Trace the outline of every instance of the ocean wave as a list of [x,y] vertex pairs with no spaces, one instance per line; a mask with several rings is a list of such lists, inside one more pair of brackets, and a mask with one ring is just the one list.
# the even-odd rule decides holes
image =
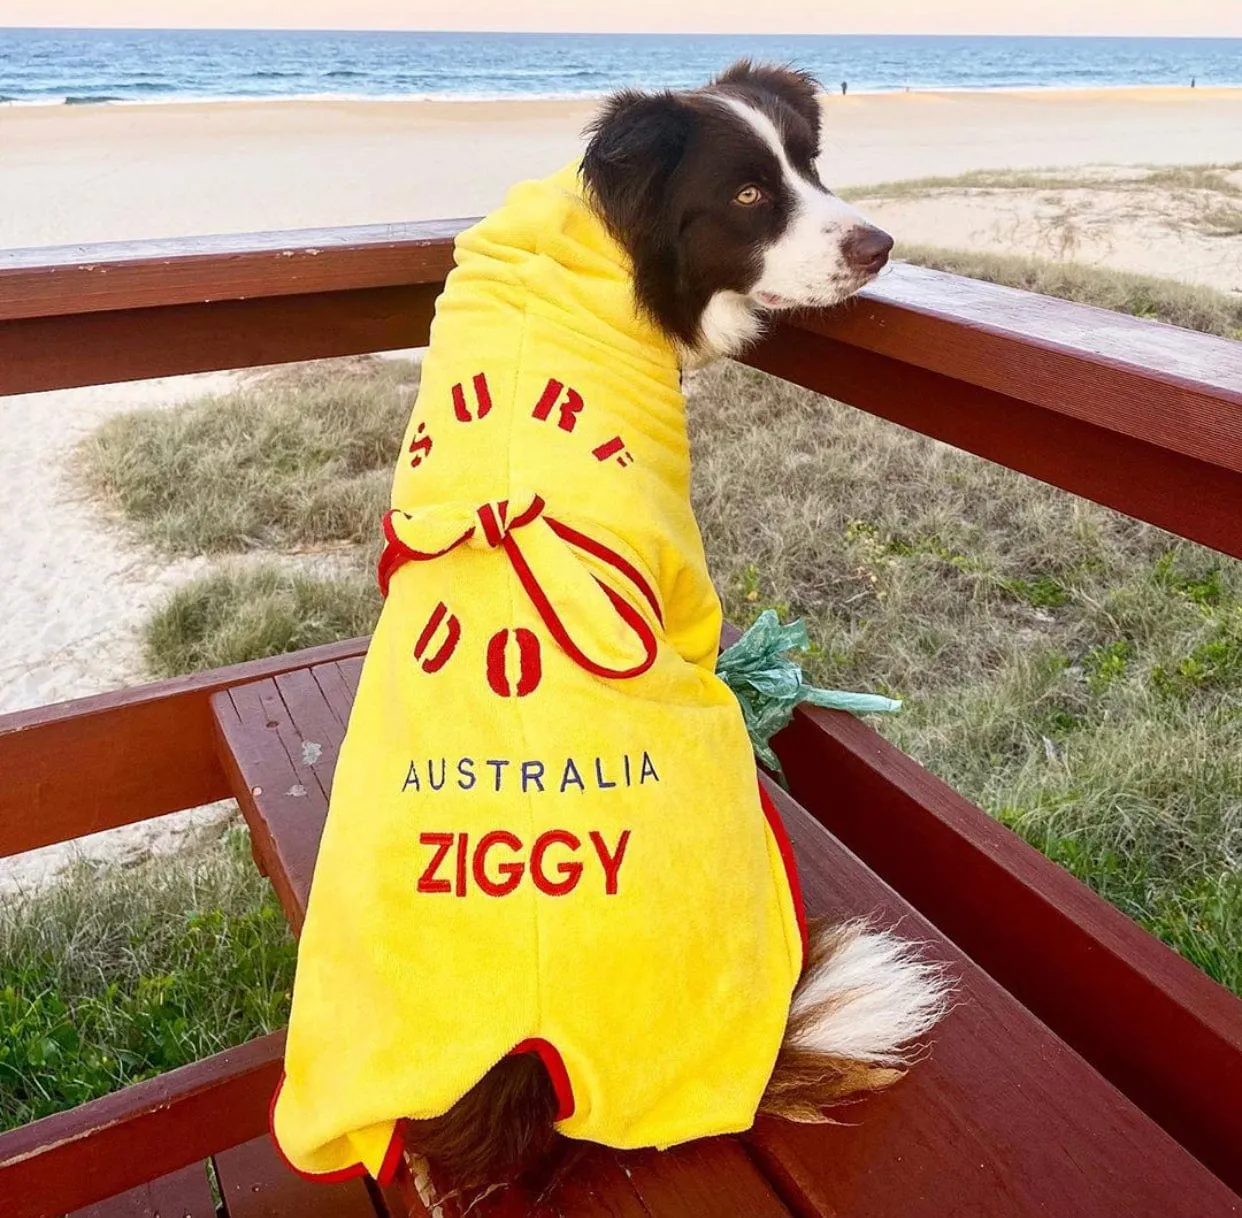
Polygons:
[[126,100],[123,96],[112,95],[69,95],[62,98],[60,104],[67,106],[79,106],[117,103]]

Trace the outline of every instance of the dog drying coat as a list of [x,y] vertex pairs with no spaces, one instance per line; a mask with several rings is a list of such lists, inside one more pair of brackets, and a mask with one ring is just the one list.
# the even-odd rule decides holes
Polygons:
[[384,1173],[395,1162],[400,1118],[441,1115],[510,1051],[539,1051],[558,1091],[560,1132],[618,1147],[659,1146],[749,1128],[774,1065],[803,956],[799,901],[780,824],[763,803],[738,702],[713,673],[721,620],[689,498],[690,462],[678,364],[672,345],[634,309],[630,263],[583,201],[575,168],[513,189],[502,208],[458,238],[395,478],[379,575],[387,599],[365,663],[338,765],[301,943],[282,1087],[273,1108],[273,1132],[290,1163],[306,1174]]

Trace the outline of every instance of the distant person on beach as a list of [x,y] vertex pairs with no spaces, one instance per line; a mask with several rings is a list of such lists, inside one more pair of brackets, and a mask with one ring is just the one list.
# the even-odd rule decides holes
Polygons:
[[841,91],[844,97],[847,93],[848,89],[848,81],[843,81],[841,85]]

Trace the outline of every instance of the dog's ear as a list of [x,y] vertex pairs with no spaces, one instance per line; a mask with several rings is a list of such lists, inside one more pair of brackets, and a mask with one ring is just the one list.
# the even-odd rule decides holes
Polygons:
[[691,114],[688,106],[670,91],[648,94],[626,89],[610,97],[586,131],[588,142],[582,162],[582,176],[603,218],[616,237],[630,244],[648,234],[658,220],[658,209],[664,186],[682,158],[691,128]]
[[733,64],[712,83],[719,85],[741,87],[774,94],[809,122],[817,140],[820,135],[822,117],[818,99],[823,87],[810,73],[789,66],[757,65],[747,58]]

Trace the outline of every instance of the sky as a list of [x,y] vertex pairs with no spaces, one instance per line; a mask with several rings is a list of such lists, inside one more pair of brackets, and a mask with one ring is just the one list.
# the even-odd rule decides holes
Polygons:
[[1242,0],[872,0],[871,4],[852,0],[693,0],[537,0],[0,0],[0,25],[65,26],[265,28],[332,28],[667,32],[1091,34],[1242,37]]

